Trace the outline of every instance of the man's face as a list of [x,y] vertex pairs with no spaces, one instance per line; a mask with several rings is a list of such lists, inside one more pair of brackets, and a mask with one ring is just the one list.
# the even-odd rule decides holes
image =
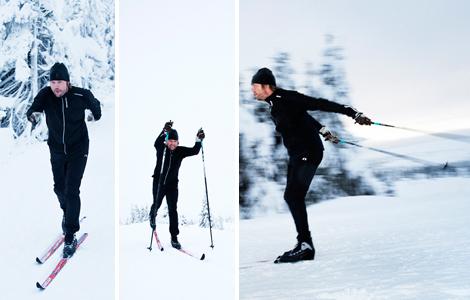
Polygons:
[[257,100],[263,101],[273,93],[269,85],[264,85],[256,83],[253,83],[251,89],[254,96]]
[[167,146],[172,152],[179,144],[178,140],[168,140],[167,142]]
[[68,90],[68,82],[63,80],[51,80],[50,83],[51,88],[56,97],[62,97]]

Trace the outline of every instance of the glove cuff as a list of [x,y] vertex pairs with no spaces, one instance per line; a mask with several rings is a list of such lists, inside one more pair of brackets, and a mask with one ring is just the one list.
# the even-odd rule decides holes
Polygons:
[[324,125],[319,131],[319,133],[323,136],[328,133],[328,131]]
[[361,112],[357,112],[354,117],[354,121],[355,120],[358,118],[363,116],[363,113]]

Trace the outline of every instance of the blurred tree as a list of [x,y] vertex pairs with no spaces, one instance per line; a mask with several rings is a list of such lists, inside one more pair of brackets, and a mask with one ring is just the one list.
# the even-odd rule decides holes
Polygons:
[[[269,113],[269,106],[259,101],[255,101],[249,90],[244,89],[245,85],[241,77],[240,82],[240,133],[239,138],[240,154],[239,183],[240,193],[239,200],[241,217],[249,217],[253,215],[253,207],[265,210],[271,205],[274,210],[278,209],[276,203],[283,203],[282,194],[286,179],[288,155],[282,143],[282,139],[276,132]],[[348,160],[352,159],[351,148],[341,150],[341,146],[325,143],[326,153],[306,198],[309,203],[344,195],[370,194],[374,192],[360,175],[356,175],[348,169]],[[344,58],[342,54],[343,49],[335,44],[333,35],[326,35],[325,40],[325,48],[323,52],[322,62],[317,70],[311,62],[305,64],[304,80],[298,91],[310,96],[324,98],[347,105],[350,104],[347,81],[342,65]],[[290,56],[285,52],[280,52],[274,56],[271,68],[276,77],[277,86],[287,89],[296,90],[295,70],[291,65]],[[338,114],[315,111],[310,112],[318,121],[343,138],[351,137]],[[258,68],[254,68],[250,73],[254,74]]]

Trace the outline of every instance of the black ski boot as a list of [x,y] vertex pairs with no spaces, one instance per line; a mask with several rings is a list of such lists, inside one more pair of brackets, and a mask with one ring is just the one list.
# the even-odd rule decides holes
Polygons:
[[174,235],[171,239],[171,243],[172,247],[177,249],[179,250],[181,249],[181,245],[178,241],[177,237],[175,236]]
[[70,236],[66,235],[65,240],[63,251],[63,258],[68,258],[72,257],[76,250],[77,246],[77,240],[74,234]]
[[278,257],[274,262],[275,263],[285,263],[287,262],[292,263],[304,260],[314,260],[315,252],[315,250],[312,244],[305,242],[298,242],[296,246],[291,250],[286,252]]

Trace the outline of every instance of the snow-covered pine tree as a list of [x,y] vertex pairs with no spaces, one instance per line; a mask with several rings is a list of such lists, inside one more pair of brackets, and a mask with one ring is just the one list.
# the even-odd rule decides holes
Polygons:
[[[3,127],[7,126],[11,128],[13,137],[30,136],[29,124],[24,116],[38,90],[45,86],[48,81],[48,72],[53,63],[59,61],[65,63],[69,69],[72,84],[87,88],[108,90],[113,88],[114,72],[114,0],[108,0],[95,1],[89,0],[35,0],[31,1],[13,0],[0,0],[0,49],[0,108],[6,114],[0,122]],[[47,139],[45,123],[40,121],[33,131],[32,135],[42,140]]]
[[127,218],[126,223],[127,224],[140,223],[145,222],[149,220],[149,208],[146,204],[145,206],[132,205],[131,207],[130,216]]
[[0,96],[4,97],[2,102],[10,102],[5,111],[10,111],[8,123],[11,127],[14,138],[18,137],[24,133],[27,126],[25,113],[32,100],[33,93],[37,93],[39,87],[47,82],[44,74],[51,43],[52,14],[50,3],[45,1],[36,0],[27,2],[23,1],[10,1],[0,0],[1,11],[0,16],[0,38]]
[[199,227],[201,227],[205,228],[209,227],[209,215],[206,198],[204,197],[203,196],[201,210],[199,216]]

